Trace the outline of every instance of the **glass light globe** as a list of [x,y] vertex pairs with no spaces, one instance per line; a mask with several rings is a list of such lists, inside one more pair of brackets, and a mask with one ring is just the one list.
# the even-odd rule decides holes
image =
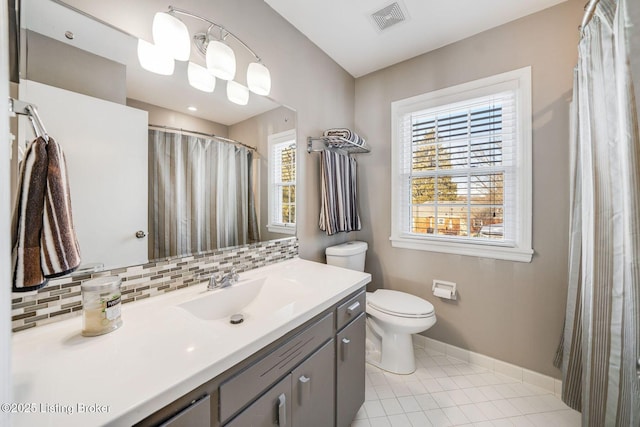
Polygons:
[[141,39],[138,40],[137,52],[140,65],[146,70],[161,75],[172,75],[174,71],[175,63],[173,58],[167,53],[153,44]]
[[270,93],[271,85],[271,79],[269,70],[262,64],[256,62],[249,64],[247,72],[247,83],[249,90],[257,94],[266,96]]
[[207,68],[212,75],[224,80],[233,80],[236,72],[236,64],[235,55],[232,49],[227,45],[220,41],[214,40],[210,40],[207,46],[206,57],[206,62]]
[[209,93],[214,91],[216,82],[215,77],[210,74],[207,69],[195,63],[189,62],[188,65],[188,80],[190,85],[195,88],[204,92],[209,92]]
[[155,45],[164,50],[176,60],[187,61],[190,56],[190,45],[191,41],[187,27],[180,19],[168,13],[163,12],[159,12],[154,15],[152,29],[153,39]]
[[227,96],[230,101],[236,104],[241,105],[247,105],[249,97],[249,92],[248,88],[234,81],[231,80],[227,82]]

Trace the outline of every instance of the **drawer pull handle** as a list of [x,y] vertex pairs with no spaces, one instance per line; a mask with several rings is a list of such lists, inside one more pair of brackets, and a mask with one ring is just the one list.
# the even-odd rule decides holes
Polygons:
[[352,315],[358,311],[355,310],[358,310],[360,306],[360,302],[358,301],[355,302],[347,308],[347,314],[351,316]]
[[283,393],[279,395],[278,400],[278,426],[283,427],[287,426],[286,425],[286,395]]
[[341,341],[341,348],[342,346],[341,357],[342,361],[345,361],[348,357],[348,351],[351,340],[347,338],[343,338]]
[[301,406],[309,397],[311,389],[311,378],[304,375],[299,378],[299,402]]

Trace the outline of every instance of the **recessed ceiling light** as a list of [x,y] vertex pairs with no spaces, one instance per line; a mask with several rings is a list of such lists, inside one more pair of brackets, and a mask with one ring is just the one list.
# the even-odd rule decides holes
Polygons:
[[189,105],[188,110],[196,112],[194,111],[197,111],[197,108],[194,106],[190,106]]

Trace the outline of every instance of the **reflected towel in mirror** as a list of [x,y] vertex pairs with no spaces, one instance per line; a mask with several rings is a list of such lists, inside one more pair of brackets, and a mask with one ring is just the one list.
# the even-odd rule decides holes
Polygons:
[[12,231],[13,292],[33,291],[46,285],[47,279],[62,276],[75,270],[80,265],[80,253],[72,218],[70,195],[64,155],[59,145],[50,137],[48,142],[41,137],[33,141],[28,148],[20,168],[20,179],[17,200],[13,216]]

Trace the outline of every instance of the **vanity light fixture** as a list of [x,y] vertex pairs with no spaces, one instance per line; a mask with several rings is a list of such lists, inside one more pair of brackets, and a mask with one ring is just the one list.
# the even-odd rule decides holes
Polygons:
[[[215,85],[215,77],[228,81],[227,88],[227,95],[230,101],[243,105],[248,102],[249,91],[265,96],[270,93],[271,85],[271,78],[269,70],[262,62],[261,58],[240,39],[224,27],[206,18],[182,9],[169,6],[168,12],[158,12],[154,17],[152,30],[155,47],[162,51],[169,57],[176,60],[185,61],[189,60],[191,50],[189,33],[186,25],[175,15],[182,15],[197,19],[209,24],[205,32],[194,34],[193,41],[197,49],[205,55],[207,70],[213,80],[213,84],[202,76],[203,67],[196,64],[189,63],[189,83],[195,88],[208,92],[212,92]],[[249,64],[246,77],[247,87],[234,81],[236,73],[236,60],[234,50],[226,43],[229,38],[233,39],[254,57],[255,61]],[[150,71],[157,72],[154,67],[145,67],[141,56],[139,43],[139,56],[142,67]],[[151,47],[145,50],[152,51]]]
[[188,106],[187,108],[188,110],[193,112],[197,111],[197,107],[193,106]]

